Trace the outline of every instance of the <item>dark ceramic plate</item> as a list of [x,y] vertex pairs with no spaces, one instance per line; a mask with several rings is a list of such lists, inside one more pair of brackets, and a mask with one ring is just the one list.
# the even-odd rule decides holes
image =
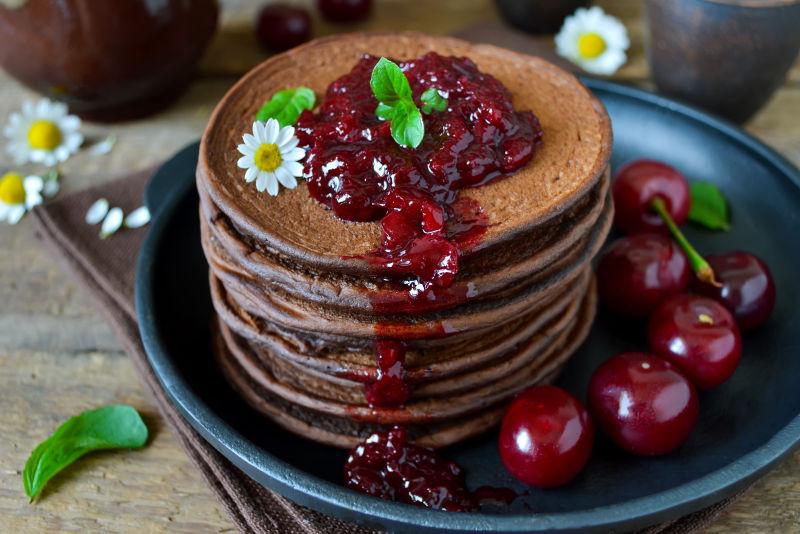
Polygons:
[[[601,438],[586,470],[567,487],[545,491],[532,490],[510,507],[469,514],[445,513],[379,500],[347,490],[339,484],[346,453],[291,435],[258,416],[228,388],[213,364],[209,346],[210,305],[206,266],[199,243],[197,203],[194,181],[197,145],[182,150],[153,180],[147,200],[156,215],[139,259],[136,296],[139,326],[150,361],[175,405],[211,444],[259,483],[311,508],[366,525],[410,532],[564,532],[584,529],[600,531],[634,529],[693,512],[735,493],[790,451],[800,440],[800,396],[797,385],[800,374],[800,310],[800,284],[795,283],[800,251],[796,229],[800,213],[800,173],[782,157],[733,126],[688,107],[645,92],[605,82],[586,81],[608,107],[615,133],[613,166],[635,158],[648,157],[670,162],[690,178],[715,181],[731,200],[733,228],[729,233],[713,233],[689,227],[690,238],[706,253],[742,248],[762,256],[771,267],[779,290],[777,306],[769,323],[745,339],[743,362],[731,380],[718,389],[702,395],[700,420],[689,442],[678,451],[663,458],[641,459],[620,453]],[[615,324],[601,313],[589,339],[569,363],[559,383],[582,398],[594,367],[617,351],[646,348],[641,326]],[[495,431],[444,451],[466,468],[468,486],[507,486],[524,491],[503,469],[495,444]]]

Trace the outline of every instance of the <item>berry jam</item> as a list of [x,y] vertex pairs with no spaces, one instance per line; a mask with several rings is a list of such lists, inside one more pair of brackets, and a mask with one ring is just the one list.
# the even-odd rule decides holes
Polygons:
[[[458,272],[462,253],[479,242],[489,223],[477,201],[457,196],[461,189],[481,186],[518,170],[530,161],[543,136],[539,121],[531,111],[515,112],[509,91],[494,77],[481,73],[471,59],[444,57],[432,52],[417,59],[397,62],[408,80],[417,106],[424,91],[432,87],[447,98],[447,110],[423,115],[425,133],[420,145],[414,149],[399,146],[391,136],[390,123],[375,116],[377,104],[369,83],[377,57],[365,55],[350,72],[331,83],[317,114],[304,110],[295,127],[301,145],[307,148],[304,173],[311,196],[332,210],[342,220],[357,222],[380,221],[383,235],[378,249],[363,257],[390,288],[372,306],[379,313],[421,313],[455,305],[469,297],[464,289],[449,291]],[[378,382],[367,386],[367,399],[372,406],[400,406],[409,398],[403,365],[405,348],[400,337],[383,335],[378,324]]]
[[506,488],[481,487],[472,492],[466,490],[462,469],[457,463],[444,459],[431,449],[408,444],[406,429],[395,427],[387,432],[373,434],[352,450],[345,465],[344,472],[345,485],[350,488],[379,498],[448,511],[476,511],[480,503],[486,501],[509,504],[518,496],[513,490]]

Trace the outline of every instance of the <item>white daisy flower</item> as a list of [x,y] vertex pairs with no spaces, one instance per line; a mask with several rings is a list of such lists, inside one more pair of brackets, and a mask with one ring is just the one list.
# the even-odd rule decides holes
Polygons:
[[24,178],[16,172],[8,172],[0,178],[0,221],[5,221],[12,225],[20,221],[24,214],[35,206],[41,204],[43,200],[44,181],[38,176],[29,176]]
[[574,14],[566,18],[559,32],[555,38],[557,53],[591,73],[602,75],[610,75],[617,71],[627,60],[626,52],[630,44],[625,26],[618,19],[606,14],[599,6],[588,8],[578,8]]
[[79,149],[84,139],[80,131],[81,122],[79,118],[68,114],[68,107],[64,104],[44,99],[35,104],[29,101],[23,103],[21,112],[12,113],[4,129],[4,134],[8,140],[7,151],[15,160],[17,164],[23,164],[28,162],[41,163],[48,166],[53,166],[66,160]]
[[247,133],[243,135],[243,144],[238,145],[238,150],[243,155],[237,162],[238,168],[246,169],[245,181],[249,183],[255,181],[257,190],[262,193],[265,189],[271,196],[276,196],[279,191],[279,184],[293,190],[297,185],[296,177],[302,176],[303,166],[299,161],[305,157],[305,150],[297,147],[299,141],[295,134],[295,127],[289,126],[281,128],[277,120],[269,118],[266,123],[257,121],[253,123],[252,135]]

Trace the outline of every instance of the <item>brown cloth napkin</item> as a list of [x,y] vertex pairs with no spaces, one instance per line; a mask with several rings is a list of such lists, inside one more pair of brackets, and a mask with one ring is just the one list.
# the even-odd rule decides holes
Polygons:
[[[94,201],[102,197],[127,212],[142,204],[143,190],[153,170],[147,170],[118,180],[65,196],[34,209],[32,216],[38,228],[38,235],[73,276],[77,284],[93,297],[115,331],[127,353],[133,361],[143,383],[155,399],[160,411],[239,530],[243,532],[284,534],[303,533],[366,534],[376,532],[326,516],[295,504],[283,497],[262,487],[234,466],[211,446],[189,425],[169,402],[146,357],[135,321],[134,300],[134,287],[136,259],[146,230],[123,230],[104,240],[98,237],[98,228],[84,223],[85,212]],[[733,498],[688,516],[642,531],[651,534],[679,534],[695,532],[712,522]]]

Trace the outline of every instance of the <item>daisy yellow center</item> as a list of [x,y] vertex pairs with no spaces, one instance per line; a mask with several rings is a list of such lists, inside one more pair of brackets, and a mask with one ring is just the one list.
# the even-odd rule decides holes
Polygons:
[[591,32],[580,35],[578,42],[578,50],[581,57],[589,59],[593,59],[601,55],[606,49],[606,42],[598,33]]
[[281,164],[283,160],[278,146],[275,144],[261,144],[254,155],[254,161],[259,170],[269,172],[274,172]]
[[22,176],[14,172],[8,172],[0,178],[0,199],[3,203],[12,205],[25,203],[26,195]]
[[47,120],[38,120],[33,122],[28,131],[28,141],[31,147],[35,149],[52,151],[62,143],[62,134],[60,129],[54,122]]

